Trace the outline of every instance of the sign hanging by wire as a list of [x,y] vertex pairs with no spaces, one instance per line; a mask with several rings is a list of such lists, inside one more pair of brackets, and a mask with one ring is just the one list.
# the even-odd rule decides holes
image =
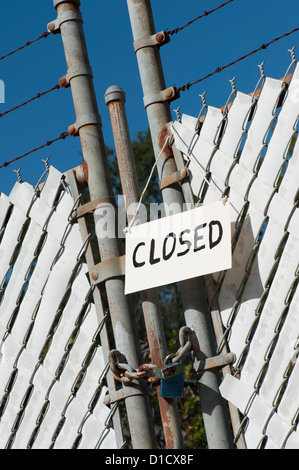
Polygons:
[[231,243],[230,206],[229,202],[220,201],[215,203],[203,206],[170,216],[133,227],[126,233],[126,261],[125,294],[127,294],[181,281],[199,276],[224,270],[231,268]]

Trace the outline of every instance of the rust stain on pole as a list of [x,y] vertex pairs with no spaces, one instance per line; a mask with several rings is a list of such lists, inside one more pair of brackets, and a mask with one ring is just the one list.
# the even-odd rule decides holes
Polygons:
[[88,185],[88,166],[86,162],[84,161],[83,163],[74,169],[76,177],[77,180],[80,185],[80,188],[85,187]]
[[[161,150],[162,150],[163,147],[167,138],[171,136],[169,129],[166,127],[164,127],[161,131],[158,136],[158,144]],[[173,157],[173,153],[171,147],[168,142],[164,149],[164,154],[168,157]]]

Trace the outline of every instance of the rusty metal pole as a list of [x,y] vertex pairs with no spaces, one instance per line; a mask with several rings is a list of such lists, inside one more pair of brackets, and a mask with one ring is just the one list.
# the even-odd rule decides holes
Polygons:
[[[106,91],[105,100],[108,106],[112,128],[120,176],[122,187],[126,202],[127,207],[139,201],[140,197],[137,174],[133,154],[125,105],[125,94],[123,90],[116,86],[112,86]],[[152,363],[160,367],[164,364],[164,360],[168,353],[164,329],[158,303],[157,293],[155,289],[150,289],[141,292],[142,307],[144,316]],[[177,407],[177,403],[175,399],[167,399],[160,397],[160,387],[158,384],[157,391],[166,445],[166,449],[178,449],[183,448],[183,442]],[[128,221],[130,224],[130,219],[134,215],[128,215]]]
[[[84,164],[88,175],[88,184],[91,200],[113,196],[111,183],[108,172],[108,166],[100,120],[95,93],[92,74],[84,34],[82,17],[79,8],[81,0],[53,0],[58,15],[58,19],[48,25],[50,31],[61,33],[68,70],[63,82],[70,83],[76,115],[76,123],[69,128],[69,132],[78,132],[80,137],[84,160]],[[105,281],[111,319],[114,332],[116,347],[127,358],[129,365],[137,369],[141,363],[141,355],[136,333],[135,322],[131,315],[126,297],[124,293],[124,279],[120,277],[114,277]],[[152,449],[157,447],[155,438],[150,406],[148,391],[146,387],[142,387],[144,393],[137,396],[129,396],[125,399],[133,449]],[[117,238],[107,237],[98,239],[101,261],[109,261],[119,257],[119,242]],[[97,210],[94,214],[96,224],[98,220]]]
[[[163,33],[156,34],[150,0],[127,0],[134,41],[134,47],[137,59],[144,96],[144,102],[147,113],[156,160],[159,155],[165,141],[167,124],[172,121],[169,102],[174,96],[174,90],[166,87],[159,50],[159,46],[164,37]],[[233,448],[233,441],[226,404],[219,393],[220,375],[218,370],[205,371],[198,379],[198,383],[206,434],[209,448],[214,449]],[[216,355],[215,337],[209,312],[202,278],[180,282],[180,286],[186,323],[188,327],[195,331],[200,347],[200,351],[195,359],[195,369],[198,361],[204,357],[212,357]],[[166,148],[157,165],[160,180],[178,170],[173,156],[170,150]],[[184,201],[180,186],[173,185],[162,190],[163,201],[167,204],[178,203],[182,206]]]

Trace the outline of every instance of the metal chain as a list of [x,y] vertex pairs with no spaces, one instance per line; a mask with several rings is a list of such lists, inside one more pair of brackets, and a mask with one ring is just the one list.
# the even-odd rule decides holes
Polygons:
[[[129,385],[134,380],[139,379],[148,383],[148,384],[161,382],[159,379],[152,375],[154,370],[159,368],[157,365],[148,363],[149,364],[142,364],[137,370],[132,368],[130,365],[125,362],[125,356],[115,349],[110,351],[109,356],[109,366],[116,380]],[[164,361],[164,365],[180,362],[187,353],[193,350],[195,346],[192,340],[192,335],[195,333],[188,327],[182,327],[179,333],[180,347],[175,354],[169,354]]]

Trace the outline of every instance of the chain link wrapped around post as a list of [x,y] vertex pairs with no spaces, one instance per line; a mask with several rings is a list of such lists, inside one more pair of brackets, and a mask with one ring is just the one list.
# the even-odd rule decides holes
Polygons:
[[[151,374],[159,367],[153,364],[142,364],[137,370],[132,368],[130,365],[125,362],[126,358],[116,349],[110,351],[109,356],[109,366],[116,380],[126,384],[131,384],[135,380],[141,379],[149,384],[160,382],[160,379]],[[195,349],[194,341],[192,341],[192,336],[195,333],[188,327],[182,327],[179,333],[180,347],[175,354],[169,354],[164,361],[164,365],[168,364],[171,362],[176,363],[180,362],[187,353]]]

